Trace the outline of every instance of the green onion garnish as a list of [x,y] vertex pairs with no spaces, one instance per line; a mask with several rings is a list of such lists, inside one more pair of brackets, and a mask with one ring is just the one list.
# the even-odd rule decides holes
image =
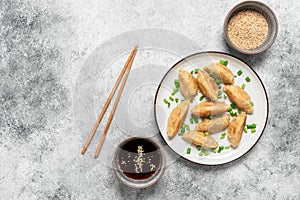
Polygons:
[[193,70],[189,73],[193,74],[195,72]]
[[228,112],[232,111],[232,107],[230,106],[227,110]]
[[256,131],[256,129],[254,127],[252,130],[251,128],[251,133],[257,132]]
[[248,132],[246,127],[244,127],[244,133],[247,133]]
[[251,101],[250,103],[253,108],[254,104],[254,103]]
[[204,96],[201,96],[199,99],[199,101],[202,101],[204,98]]
[[237,113],[232,111],[229,112],[231,116],[237,116]]
[[190,131],[190,126],[188,125],[186,125],[186,130],[189,131]]
[[174,82],[176,88],[179,88],[179,80],[177,79],[175,79]]
[[197,155],[202,156],[203,156],[203,152],[201,152]]
[[211,119],[212,119],[212,115],[209,115],[208,118]]
[[223,148],[227,149],[230,149],[230,146],[226,146]]
[[224,99],[227,99],[227,97],[224,93]]
[[233,103],[229,105],[233,108],[231,109],[234,109],[236,108],[236,105]]
[[205,134],[206,135],[208,136],[209,134],[210,133],[206,131]]
[[195,123],[198,123],[199,122],[198,118],[195,117],[194,120]]
[[170,102],[167,102],[169,101],[165,98],[163,99],[164,103],[168,105],[169,108],[170,106]]
[[241,88],[244,89],[245,89],[246,85],[244,84],[242,84]]
[[169,99],[172,101],[174,101],[174,98],[171,96],[169,96]]
[[217,149],[216,148],[212,148],[211,151],[215,153],[217,152]]
[[199,150],[201,150],[201,146],[197,145],[196,149],[197,147],[197,150],[201,151]]
[[218,91],[218,95],[222,95],[222,91]]
[[209,151],[204,150],[203,152],[206,157],[209,153],[207,152]]
[[243,72],[240,70],[237,72],[238,76],[242,75]]
[[251,79],[247,76],[245,79],[247,82],[250,82]]
[[219,154],[224,148],[224,146],[219,146],[218,150],[217,151]]
[[242,111],[238,109],[238,114],[241,114],[242,112]]
[[246,125],[247,129],[252,129],[256,128],[256,124],[248,124],[250,125]]
[[190,118],[190,124],[193,124],[193,118]]
[[191,148],[187,148],[186,153],[189,154],[191,153]]
[[178,88],[174,88],[172,92],[172,95],[174,95],[180,90]]
[[214,77],[215,74],[212,72],[211,72],[208,74],[212,77]]
[[195,68],[197,69],[194,69],[194,73],[197,74],[199,70],[199,68]]
[[220,60],[219,63],[223,65],[227,66],[228,62],[227,60]]
[[215,81],[218,85],[222,82],[221,81],[220,79],[215,79]]

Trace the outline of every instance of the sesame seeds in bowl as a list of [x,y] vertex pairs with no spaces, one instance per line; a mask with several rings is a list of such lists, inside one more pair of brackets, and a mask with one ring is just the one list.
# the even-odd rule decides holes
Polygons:
[[254,1],[245,1],[233,7],[227,15],[224,22],[224,27],[225,39],[228,45],[232,48],[241,53],[248,54],[255,54],[263,52],[271,46],[275,40],[277,35],[278,29],[278,24],[277,19],[273,11],[266,5],[260,2]]

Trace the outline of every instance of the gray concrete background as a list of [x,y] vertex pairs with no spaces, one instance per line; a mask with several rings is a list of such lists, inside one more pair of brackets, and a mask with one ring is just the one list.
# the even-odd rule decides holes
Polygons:
[[[227,11],[240,1],[212,0],[199,1],[144,1],[128,0],[124,1],[108,0],[103,1],[81,0],[42,1],[2,0],[0,4],[0,102],[0,125],[0,199],[180,199],[300,199],[300,165],[299,94],[300,19],[300,3],[296,0],[285,1],[273,0],[264,1],[273,8],[279,18],[279,35],[272,48],[262,54],[254,56],[244,56],[231,51],[224,42],[222,31],[223,21]],[[160,182],[149,188],[136,190],[125,187],[116,180],[111,168],[92,158],[90,153],[84,156],[79,153],[83,143],[82,134],[76,129],[73,108],[76,81],[86,60],[95,49],[106,41],[125,32],[143,28],[155,28],[174,31],[199,44],[199,51],[213,50],[231,53],[241,58],[251,65],[262,79],[268,93],[270,106],[268,123],[264,133],[257,145],[246,155],[238,160],[226,165],[215,167],[201,166],[179,159],[169,166]],[[168,68],[170,64],[176,62],[175,58],[167,60],[165,55],[155,52],[155,62]],[[118,143],[122,138],[114,120],[108,136],[114,138],[113,143]],[[135,63],[153,64],[154,60],[151,53],[144,52],[143,57]],[[99,109],[102,105],[94,104],[95,110]],[[108,80],[107,85],[113,83],[113,78]],[[93,118],[89,123],[93,124]]]

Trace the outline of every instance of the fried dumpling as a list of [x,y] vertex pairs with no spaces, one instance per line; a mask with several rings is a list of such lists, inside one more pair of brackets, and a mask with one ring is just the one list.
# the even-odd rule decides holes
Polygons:
[[218,97],[218,86],[214,80],[209,75],[209,74],[202,70],[199,70],[198,73],[197,80],[198,86],[200,90],[201,93],[208,99],[212,101],[217,101]]
[[182,93],[186,100],[191,101],[192,101],[195,96],[197,95],[198,89],[197,83],[195,78],[194,78],[192,74],[191,75],[188,71],[181,69],[180,68],[178,77],[179,81],[179,85],[181,93]]
[[254,112],[254,109],[251,104],[251,99],[247,92],[245,90],[238,86],[234,85],[225,85],[223,89],[224,91],[232,102],[241,110],[245,111],[248,114],[250,114]]
[[214,75],[214,77],[219,78],[224,84],[228,85],[232,85],[234,82],[234,75],[230,69],[224,65],[221,64],[216,62],[204,67],[203,70],[209,73],[213,73]]
[[247,116],[247,114],[246,113],[242,113],[233,118],[229,125],[228,130],[228,138],[231,145],[236,148],[238,145],[241,139],[242,135],[246,120]]
[[205,119],[198,124],[197,125],[195,129],[197,131],[206,132],[206,131],[210,133],[216,133],[224,130],[228,127],[230,120],[230,115],[228,114],[221,117],[212,119]]
[[205,133],[192,130],[186,133],[182,136],[182,139],[188,142],[193,144],[194,145],[198,145],[204,148],[214,148],[218,147],[218,142],[211,136],[205,134]]
[[208,102],[204,101],[196,105],[191,109],[191,113],[195,115],[195,116],[202,117],[207,117],[211,115],[215,115],[224,113],[228,110],[229,106],[229,105],[224,102]]
[[190,105],[189,101],[184,101],[180,103],[172,110],[172,111],[170,114],[169,118],[168,118],[167,131],[169,137],[174,137],[178,131],[185,119]]

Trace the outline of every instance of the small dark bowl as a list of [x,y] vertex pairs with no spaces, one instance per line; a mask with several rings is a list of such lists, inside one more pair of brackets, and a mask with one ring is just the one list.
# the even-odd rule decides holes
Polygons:
[[[224,27],[225,39],[228,45],[235,50],[241,53],[246,54],[257,54],[262,52],[269,48],[274,42],[277,36],[278,32],[278,23],[276,15],[274,13],[271,8],[264,4],[264,3],[256,1],[245,1],[238,4],[231,9],[227,15],[224,22]],[[241,11],[243,10],[252,10],[256,11],[260,13],[266,18],[268,25],[269,29],[268,32],[268,36],[264,43],[262,44],[258,47],[250,50],[242,49],[234,45],[230,40],[228,34],[228,24],[232,16]]]
[[[150,138],[139,136],[133,136],[124,140],[120,143],[118,145],[113,155],[112,164],[113,170],[115,174],[115,175],[119,181],[120,182],[125,185],[132,188],[145,188],[150,186],[154,184],[159,181],[164,173],[166,165],[166,159],[162,149],[160,145],[154,140]],[[133,178],[127,175],[123,172],[122,168],[119,163],[120,155],[125,155],[124,152],[133,154],[133,152],[124,150],[123,147],[127,144],[132,147],[132,142],[139,140],[137,141],[143,141],[154,146],[156,150],[155,151],[156,155],[158,155],[159,164],[156,166],[157,168],[153,174],[151,176],[144,179],[139,179]],[[150,155],[148,154],[154,155],[153,152],[145,152],[145,157]],[[142,176],[144,175],[137,173],[133,175],[135,176],[133,177]]]

